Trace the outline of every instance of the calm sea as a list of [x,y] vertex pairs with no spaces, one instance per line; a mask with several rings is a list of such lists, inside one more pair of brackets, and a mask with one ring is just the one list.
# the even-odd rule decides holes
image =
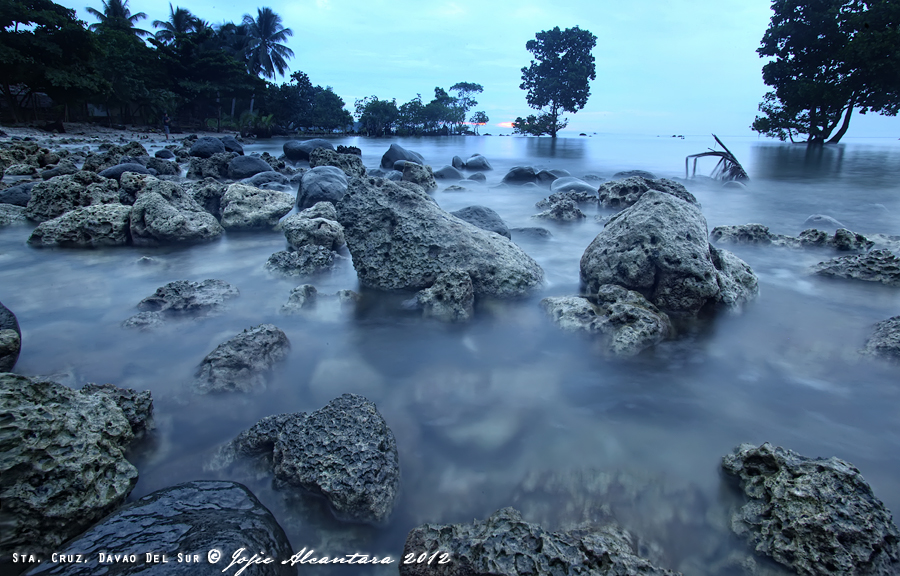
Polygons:
[[[480,152],[494,164],[486,185],[470,184],[466,192],[438,190],[433,196],[447,211],[480,204],[496,210],[511,227],[543,225],[554,234],[550,241],[514,238],[546,271],[545,291],[525,301],[481,306],[473,323],[460,327],[424,322],[398,310],[402,296],[367,293],[357,313],[320,320],[278,314],[298,280],[275,278],[263,269],[269,255],[286,247],[281,233],[229,234],[220,241],[201,246],[80,251],[33,249],[25,244],[31,227],[0,228],[0,300],[16,314],[23,331],[23,349],[16,370],[27,375],[63,373],[69,386],[106,382],[153,392],[157,429],[132,455],[142,475],[131,499],[178,482],[214,477],[202,467],[212,450],[268,414],[315,410],[344,392],[360,393],[375,402],[398,440],[403,490],[391,522],[382,528],[341,524],[316,499],[287,499],[266,478],[241,477],[276,515],[297,551],[308,545],[329,556],[358,552],[399,557],[407,531],[420,523],[470,522],[514,503],[532,520],[562,525],[585,518],[583,503],[609,501],[620,522],[649,542],[664,567],[688,569],[720,557],[736,543],[728,536],[726,514],[735,494],[719,471],[720,458],[741,443],[769,441],[808,456],[836,456],[855,464],[889,509],[900,512],[900,384],[897,368],[858,359],[858,354],[875,322],[900,314],[900,292],[896,288],[812,277],[806,270],[833,253],[753,247],[730,247],[760,278],[760,298],[739,315],[722,315],[703,328],[629,361],[606,358],[589,341],[560,332],[542,316],[540,297],[578,293],[580,256],[602,227],[590,210],[586,222],[566,225],[542,224],[531,219],[545,191],[492,188],[512,166],[524,165],[608,178],[620,170],[643,169],[664,177],[684,177],[684,157],[715,145],[712,137],[638,137],[594,135],[577,138],[462,137],[407,139],[335,138],[334,143],[360,147],[365,165],[375,167],[392,141],[421,153],[435,169]],[[900,234],[900,142],[888,139],[858,139],[817,151],[762,140],[724,137],[724,141],[753,178],[745,191],[696,182],[687,185],[701,203],[710,230],[717,225],[763,223],[773,232],[797,235],[811,214],[827,214],[857,233]],[[265,392],[255,395],[195,396],[186,389],[200,361],[219,343],[259,323],[274,323],[288,334],[293,349]],[[226,314],[147,333],[122,329],[121,322],[136,312],[136,304],[168,281],[220,278],[241,289]],[[336,274],[314,281],[320,295],[359,287],[350,260]],[[283,139],[247,145],[245,150],[280,154]],[[591,478],[620,478],[619,487],[599,488]],[[698,173],[708,174],[716,161],[701,158]],[[553,472],[557,487],[540,488],[542,479]],[[155,259],[151,265],[136,264],[144,255]]]

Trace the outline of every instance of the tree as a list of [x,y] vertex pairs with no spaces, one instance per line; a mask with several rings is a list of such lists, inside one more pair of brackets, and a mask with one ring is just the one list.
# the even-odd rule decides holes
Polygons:
[[475,134],[478,135],[478,126],[486,125],[489,121],[489,118],[484,111],[476,111],[469,120],[475,127]]
[[759,109],[764,115],[756,117],[751,128],[770,137],[794,141],[794,135],[805,135],[808,145],[838,142],[846,133],[854,109],[864,114],[870,111],[886,115],[896,115],[900,106],[900,4],[893,0],[772,0],[773,16],[757,51],[761,57],[774,58],[763,66],[763,81],[775,89],[765,95]]
[[179,36],[182,36],[204,27],[196,17],[187,9],[179,7],[174,9],[170,2],[170,15],[167,21],[154,20],[153,26],[161,29],[153,36],[158,40],[164,43],[169,44],[176,42]]
[[249,70],[253,73],[268,78],[274,78],[276,71],[283,76],[288,67],[286,59],[294,56],[293,51],[282,43],[294,34],[291,29],[283,27],[281,17],[267,7],[258,8],[258,15],[255,20],[250,14],[243,15],[243,21],[248,39],[246,54]]
[[359,122],[361,123],[361,130],[372,136],[382,136],[391,133],[394,124],[399,118],[399,110],[396,105],[396,101],[380,100],[375,96],[371,96],[355,101],[355,108],[357,112]]
[[525,48],[535,56],[528,67],[522,69],[522,83],[519,88],[527,91],[526,99],[530,107],[539,110],[549,108],[530,126],[534,129],[542,128],[554,138],[567,122],[560,119],[560,111],[575,113],[585,106],[590,95],[589,80],[596,80],[595,60],[591,53],[596,44],[596,36],[576,26],[562,31],[558,27],[537,33],[534,40],[528,40]]
[[102,0],[103,8],[102,12],[90,7],[85,8],[87,12],[97,18],[99,22],[91,25],[89,28],[93,31],[97,31],[105,28],[124,31],[137,36],[150,36],[150,32],[141,29],[135,28],[136,23],[148,17],[143,11],[132,15],[128,6],[128,0]]
[[460,82],[451,86],[450,90],[457,92],[456,106],[461,109],[461,119],[458,128],[461,132],[462,125],[468,112],[479,103],[471,95],[483,92],[483,88],[480,84],[465,82]]
[[556,132],[562,129],[567,125],[566,121],[554,121],[549,113],[543,113],[538,116],[534,115],[530,115],[525,118],[519,117],[512,123],[514,133],[538,136],[545,134],[555,135]]

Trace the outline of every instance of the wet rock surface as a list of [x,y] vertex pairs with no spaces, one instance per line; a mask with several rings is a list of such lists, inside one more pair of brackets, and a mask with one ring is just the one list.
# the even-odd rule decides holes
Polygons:
[[439,275],[432,286],[416,293],[416,305],[423,311],[423,317],[436,319],[445,322],[464,322],[470,320],[474,312],[474,293],[471,279],[468,274],[462,271],[450,271]]
[[141,311],[162,313],[167,316],[188,315],[208,315],[217,314],[223,311],[226,301],[239,295],[238,289],[232,285],[221,280],[209,279],[199,282],[194,282],[183,280],[171,282],[157,289],[154,294],[144,299],[137,305]]
[[598,187],[599,205],[604,208],[621,209],[635,204],[642,195],[651,190],[670,194],[689,203],[699,206],[698,200],[680,183],[667,179],[653,179],[637,175],[623,179],[604,183]]
[[325,497],[339,518],[358,522],[381,523],[387,520],[393,510],[400,483],[399,460],[394,436],[373,403],[358,395],[345,394],[312,413],[284,414],[265,418],[220,449],[209,465],[210,469],[221,470],[244,458],[260,458],[263,466],[270,466],[274,471],[276,485],[283,489],[294,487]]
[[549,209],[534,216],[535,219],[556,221],[557,222],[574,222],[583,220],[587,217],[577,206],[573,200],[565,198],[558,200],[552,204]]
[[348,184],[348,179],[345,173],[339,168],[332,166],[318,166],[303,174],[299,187],[297,198],[297,207],[302,210],[311,207],[319,202],[330,202],[334,204],[341,200],[346,192]]
[[550,532],[536,524],[525,522],[519,512],[513,508],[503,508],[483,521],[475,521],[471,524],[438,525],[428,524],[415,528],[409,533],[404,548],[404,554],[411,554],[415,557],[423,551],[438,550],[448,552],[450,560],[447,564],[400,564],[400,573],[404,576],[448,576],[452,575],[495,576],[570,574],[590,574],[616,576],[637,575],[658,576],[669,575],[673,576],[678,573],[653,566],[649,561],[634,554],[629,537],[624,531],[609,528],[593,530],[575,530],[564,532]]
[[[0,422],[0,494],[3,504],[0,520],[4,528],[0,534],[0,555],[8,563],[13,551],[27,550],[45,557],[120,505],[137,482],[138,470],[125,459],[125,450],[136,435],[132,425],[112,394],[93,388],[74,390],[53,382],[2,373],[0,377],[0,412],[6,415]],[[132,421],[146,421],[150,414],[150,402],[140,404],[140,412],[130,414]]]
[[291,140],[283,144],[283,151],[286,158],[292,161],[308,161],[313,151],[319,148],[334,150],[333,144],[327,140],[323,139],[310,139],[305,141]]
[[469,206],[449,213],[482,229],[496,233],[507,238],[511,238],[508,227],[497,212],[485,206]]
[[508,239],[480,229],[445,212],[426,194],[380,179],[353,179],[346,195],[337,208],[339,222],[344,226],[346,239],[361,285],[386,290],[419,290],[430,287],[441,273],[461,269],[469,274],[476,296],[511,297],[525,295],[543,282],[543,272],[538,264]]
[[130,242],[130,225],[131,207],[120,204],[102,204],[75,209],[55,218],[42,222],[30,235],[28,243],[35,246],[54,247],[97,248],[107,246],[124,246]]
[[287,218],[280,224],[288,243],[292,250],[298,250],[307,245],[317,245],[336,252],[345,245],[345,241],[343,228],[337,221],[337,214],[332,204],[327,202],[321,202],[309,208]]
[[132,180],[127,173],[123,178],[123,189],[133,193],[135,199],[132,209],[130,227],[133,244],[140,246],[150,246],[171,243],[192,243],[210,241],[218,238],[225,231],[215,217],[205,210],[180,186],[173,182],[163,181],[151,176],[135,176]]
[[21,331],[16,317],[13,312],[0,303],[0,373],[12,371],[18,359],[21,348]]
[[900,258],[888,250],[880,249],[871,251],[865,254],[845,256],[819,263],[813,267],[812,272],[817,275],[882,283],[892,286],[900,286]]
[[244,184],[236,183],[228,186],[221,200],[221,224],[223,228],[231,230],[270,229],[276,225],[282,217],[290,212],[294,204],[294,197],[290,194],[278,191],[261,189]]
[[119,203],[119,195],[117,181],[104,178],[94,173],[82,170],[75,174],[59,176],[37,184],[31,189],[31,196],[25,212],[27,218],[37,222],[42,222],[59,216],[78,207],[102,204],[112,204]]
[[192,387],[193,391],[203,394],[208,393],[235,392],[258,392],[266,389],[269,374],[277,362],[286,358],[290,348],[289,340],[283,331],[271,324],[263,324],[244,331],[218,346],[202,360]]
[[274,273],[288,277],[297,276],[306,277],[328,272],[332,270],[342,261],[347,260],[335,252],[323,246],[312,244],[307,244],[294,251],[280,251],[271,255],[265,264],[265,268]]
[[26,224],[29,222],[25,215],[25,207],[0,203],[0,226],[6,226]]
[[[266,565],[240,565],[247,576],[273,575],[286,576],[296,575],[296,568],[281,564],[280,560],[291,558],[293,550],[283,530],[272,515],[246,487],[234,482],[216,481],[193,481],[156,491],[117,511],[58,551],[63,554],[83,555],[84,563],[46,563],[30,571],[29,575],[90,576],[105,574],[120,576],[143,574],[160,574],[213,576],[222,574],[223,569],[232,561],[231,554],[242,548],[249,551],[247,557],[262,552],[263,556],[275,558],[276,562]],[[138,557],[135,563],[99,563],[100,553],[108,554],[135,553]],[[225,557],[216,564],[208,563],[207,554],[213,549],[223,551]],[[146,552],[158,555],[156,563],[146,561]],[[160,563],[164,554],[167,563]]]
[[877,357],[896,363],[900,363],[900,316],[896,316],[886,320],[876,323],[872,334],[866,343],[863,353],[868,356]]
[[401,160],[416,163],[421,165],[425,165],[424,157],[420,154],[411,150],[408,150],[396,144],[391,144],[389,148],[382,157],[380,167],[384,169],[393,169],[396,162]]
[[868,250],[874,246],[874,242],[861,235],[840,227],[832,235],[816,229],[809,229],[802,231],[798,237],[771,233],[768,227],[761,224],[751,224],[715,227],[710,234],[710,239],[719,244],[754,245],[770,245],[794,248],[828,247],[841,251],[863,251]]
[[422,187],[424,190],[429,191],[437,190],[438,186],[431,167],[412,162],[408,162],[404,164],[402,171],[402,181],[412,183]]
[[767,556],[805,576],[840,575],[895,575],[900,569],[900,534],[891,516],[855,467],[837,458],[806,458],[792,451],[766,443],[759,446],[744,444],[723,458],[722,466],[725,472],[739,479],[741,488],[749,500],[732,514],[732,529],[758,553]]
[[366,170],[359,155],[355,154],[341,153],[324,147],[322,148],[317,148],[310,153],[309,162],[310,168],[322,166],[331,166],[336,167],[343,171],[348,178],[356,176],[359,177],[365,176]]

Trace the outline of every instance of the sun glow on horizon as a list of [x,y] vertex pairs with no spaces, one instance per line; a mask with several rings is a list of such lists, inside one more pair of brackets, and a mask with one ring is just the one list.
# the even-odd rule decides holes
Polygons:
[[506,128],[513,128],[513,122],[501,122],[496,125],[497,127]]

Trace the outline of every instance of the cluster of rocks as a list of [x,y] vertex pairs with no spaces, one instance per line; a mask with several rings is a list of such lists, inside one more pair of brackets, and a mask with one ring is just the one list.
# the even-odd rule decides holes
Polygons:
[[837,228],[833,234],[813,228],[804,230],[796,237],[786,235],[771,233],[767,227],[761,224],[747,224],[731,226],[720,226],[713,228],[709,237],[718,244],[747,245],[768,245],[793,248],[832,248],[839,251],[866,251],[874,247],[874,242],[862,235],[843,228]]
[[[321,201],[308,208],[285,219],[280,225],[288,244],[288,250],[276,252],[267,260],[266,269],[284,276],[297,276],[306,277],[330,271],[344,259],[343,253],[346,245],[343,227],[337,222],[337,216],[333,203],[326,201]],[[311,174],[320,167],[306,174]]]

